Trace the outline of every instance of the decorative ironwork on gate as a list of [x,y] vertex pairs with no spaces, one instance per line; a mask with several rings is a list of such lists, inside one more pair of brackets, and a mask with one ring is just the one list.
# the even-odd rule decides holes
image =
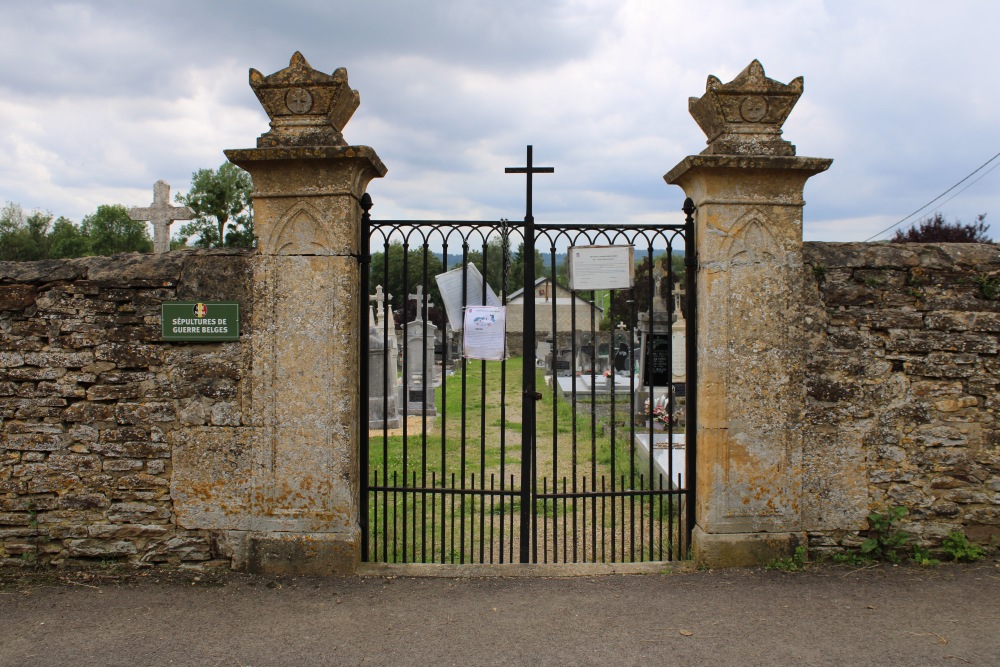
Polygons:
[[[367,561],[457,563],[666,561],[686,558],[693,524],[694,456],[694,325],[693,255],[685,246],[693,231],[693,205],[685,201],[686,224],[611,225],[534,223],[531,210],[530,175],[541,171],[532,167],[529,146],[528,167],[510,171],[529,174],[525,224],[496,221],[371,220],[371,198],[364,199],[362,288],[376,303],[362,303],[362,322],[368,322],[368,336],[362,331],[362,487],[363,556]],[[502,362],[463,359],[459,328],[448,317],[435,276],[459,278],[462,305],[486,305],[495,291],[507,314],[507,352]],[[564,279],[566,253],[571,246],[634,246],[635,286],[628,290],[569,291]]]

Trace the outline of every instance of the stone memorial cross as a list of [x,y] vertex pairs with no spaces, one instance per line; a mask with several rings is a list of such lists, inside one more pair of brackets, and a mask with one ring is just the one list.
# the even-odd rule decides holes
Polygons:
[[130,209],[129,215],[132,220],[152,222],[154,229],[154,253],[159,254],[169,251],[170,247],[170,224],[176,220],[189,220],[195,218],[195,212],[187,206],[172,206],[169,202],[170,187],[164,180],[158,180],[154,185],[154,198],[150,207]]
[[[384,329],[386,328],[386,315],[384,311],[384,305],[386,300],[391,301],[393,295],[384,293],[382,286],[378,285],[376,288],[375,295],[370,295],[369,300],[375,302],[375,313],[378,319],[378,326]],[[373,321],[371,326],[377,326]]]
[[408,301],[412,300],[417,302],[417,308],[416,319],[422,319],[423,310],[425,306],[429,310],[433,305],[429,298],[429,295],[424,295],[422,285],[418,285],[415,294],[408,295]]

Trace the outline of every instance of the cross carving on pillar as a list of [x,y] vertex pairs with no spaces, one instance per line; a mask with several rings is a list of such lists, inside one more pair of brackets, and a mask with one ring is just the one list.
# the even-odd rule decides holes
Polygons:
[[129,216],[132,220],[152,222],[154,229],[154,252],[160,254],[170,250],[170,224],[176,220],[189,220],[195,218],[195,213],[191,208],[184,206],[172,206],[169,202],[170,187],[164,180],[158,180],[154,185],[154,198],[150,207],[130,209]]

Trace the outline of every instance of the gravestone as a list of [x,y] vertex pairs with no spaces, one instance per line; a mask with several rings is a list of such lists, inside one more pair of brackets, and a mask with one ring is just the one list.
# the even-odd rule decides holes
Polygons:
[[639,383],[636,398],[636,414],[642,414],[644,403],[650,396],[668,392],[674,382],[674,366],[678,359],[683,360],[685,352],[682,331],[671,325],[671,314],[665,311],[654,311],[651,318],[649,313],[639,313],[638,326],[640,332]]
[[409,295],[409,300],[417,301],[417,319],[405,324],[405,339],[404,370],[405,382],[403,403],[407,415],[436,415],[435,400],[435,388],[437,379],[434,365],[435,353],[435,344],[437,328],[432,322],[425,322],[421,317],[423,313],[430,309],[431,304],[427,296],[423,294],[423,286],[418,286],[415,294]]
[[172,206],[169,201],[170,187],[164,180],[158,180],[154,185],[154,198],[150,207],[130,209],[129,216],[132,220],[152,222],[154,229],[154,250],[155,254],[161,254],[170,250],[170,227],[172,222],[176,220],[189,220],[195,218],[195,212],[187,206]]
[[397,362],[398,356],[398,345],[391,313],[386,304],[393,296],[384,294],[380,284],[376,289],[376,294],[369,297],[375,304],[375,309],[369,308],[370,321],[369,332],[369,414],[369,430],[402,428],[402,418],[399,396],[400,385]]

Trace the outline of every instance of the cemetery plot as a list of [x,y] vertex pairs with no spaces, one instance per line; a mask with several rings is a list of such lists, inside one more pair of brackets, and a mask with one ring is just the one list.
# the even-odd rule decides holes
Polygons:
[[[574,405],[557,387],[544,390],[536,424],[535,481],[533,493],[522,494],[521,406],[506,400],[521,393],[522,357],[500,362],[470,361],[442,384],[438,393],[437,418],[409,417],[406,428],[370,432],[369,560],[386,562],[491,563],[518,562],[521,523],[526,513],[531,523],[533,561],[538,562],[621,562],[678,558],[684,542],[682,494],[658,471],[650,485],[649,470],[635,443],[636,427],[574,412]],[[545,386],[544,370],[538,369],[538,386]],[[628,417],[627,404],[622,400],[620,415]],[[467,391],[464,407],[461,400],[463,383]],[[531,506],[522,512],[525,494]]]

